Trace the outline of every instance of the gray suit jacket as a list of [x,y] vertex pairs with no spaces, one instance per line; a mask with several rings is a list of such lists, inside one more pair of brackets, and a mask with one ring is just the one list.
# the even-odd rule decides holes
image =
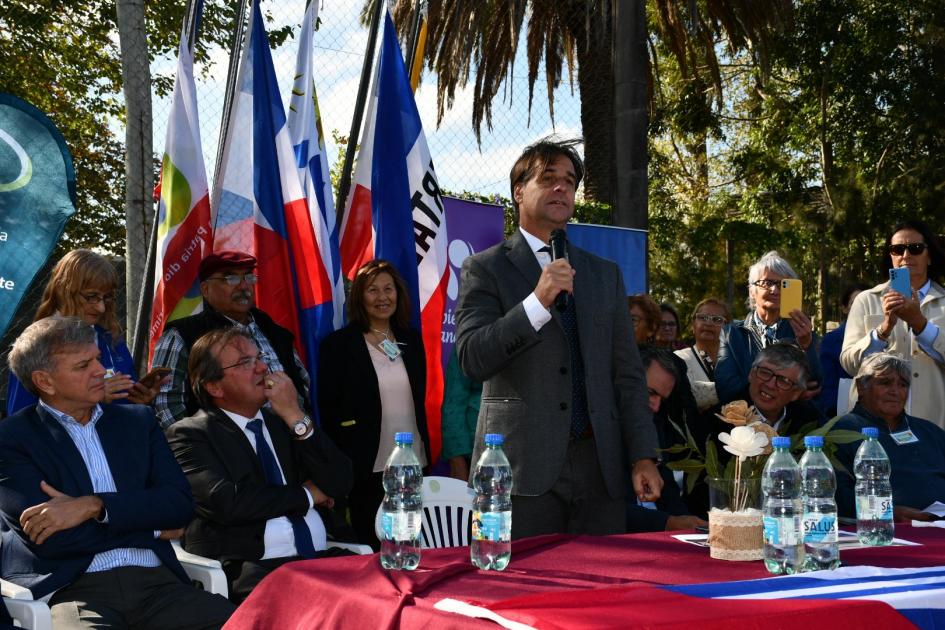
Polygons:
[[[473,461],[478,461],[485,433],[502,433],[505,437],[504,449],[513,468],[513,494],[536,496],[551,490],[565,462],[570,430],[571,384],[569,350],[558,312],[552,307],[553,320],[535,332],[521,302],[534,290],[542,269],[519,230],[510,239],[465,260],[462,269],[461,290],[457,311],[457,346],[461,367],[470,378],[484,383]],[[575,270],[574,295],[586,379],[588,406],[602,473],[609,494],[616,499],[626,495],[629,482],[628,462],[657,457],[658,439],[648,406],[644,372],[634,340],[622,276],[616,265],[570,245],[569,260]]]

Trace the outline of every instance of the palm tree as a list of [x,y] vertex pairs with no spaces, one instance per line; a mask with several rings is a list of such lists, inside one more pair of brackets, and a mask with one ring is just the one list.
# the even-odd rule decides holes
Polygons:
[[[605,203],[613,203],[614,140],[613,59],[614,12],[617,2],[646,1],[649,20],[654,27],[650,35],[650,70],[656,61],[652,37],[662,38],[675,57],[685,79],[700,79],[712,88],[717,102],[721,102],[721,80],[715,46],[724,39],[732,51],[748,49],[764,69],[770,36],[792,21],[792,0],[427,0],[428,28],[425,62],[438,79],[438,124],[446,110],[452,106],[457,88],[462,89],[472,82],[473,100],[472,126],[479,140],[483,123],[491,130],[491,106],[513,68],[525,22],[525,39],[529,86],[529,109],[542,60],[550,115],[554,117],[554,89],[561,84],[566,66],[570,83],[576,78],[581,97],[581,113],[587,173],[584,190],[586,197]],[[416,0],[396,0],[392,14],[402,37],[406,37],[414,18]],[[651,85],[658,76],[650,72],[641,85]],[[367,0],[364,15],[369,15],[375,0]],[[633,133],[647,134],[645,125]]]

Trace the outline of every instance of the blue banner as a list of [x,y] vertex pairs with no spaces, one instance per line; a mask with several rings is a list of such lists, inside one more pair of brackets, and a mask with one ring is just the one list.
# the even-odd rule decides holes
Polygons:
[[628,295],[646,292],[646,271],[647,265],[646,252],[647,232],[643,230],[599,225],[569,223],[566,228],[569,241],[581,248],[601,257],[615,262],[622,271],[626,290]]
[[41,111],[12,95],[0,93],[0,335],[4,334],[15,312],[38,271],[43,267],[60,237],[67,220],[75,211],[75,175],[71,158],[63,138],[54,125]]

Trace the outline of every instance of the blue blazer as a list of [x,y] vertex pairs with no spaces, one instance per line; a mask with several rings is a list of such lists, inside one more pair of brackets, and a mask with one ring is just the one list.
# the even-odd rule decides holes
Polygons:
[[71,438],[54,417],[35,404],[0,422],[0,570],[4,579],[30,589],[36,599],[70,584],[87,569],[96,553],[120,547],[148,548],[154,551],[163,564],[185,582],[189,582],[169,542],[155,538],[155,531],[185,527],[193,514],[193,503],[188,482],[173,456],[151,408],[138,405],[102,405],[103,413],[96,427],[118,491],[98,494],[106,508],[108,521],[105,525],[89,520],[73,528],[55,533],[40,545],[33,544],[22,530],[18,519],[25,509],[47,501],[49,497],[39,488],[42,480],[69,496],[93,495],[93,486],[83,459]]

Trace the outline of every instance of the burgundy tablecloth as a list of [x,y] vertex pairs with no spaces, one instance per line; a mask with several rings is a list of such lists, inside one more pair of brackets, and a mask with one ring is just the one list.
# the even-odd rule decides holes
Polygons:
[[[769,576],[761,562],[730,562],[710,559],[707,549],[676,541],[667,532],[607,537],[579,536],[544,536],[513,542],[512,562],[504,572],[482,572],[470,565],[468,548],[424,550],[420,567],[413,572],[385,571],[379,565],[377,555],[324,559],[292,563],[279,569],[260,584],[227,624],[226,628],[440,628],[498,627],[490,622],[475,620],[432,608],[442,598],[453,598],[512,609],[532,606],[552,611],[560,626],[544,618],[518,618],[539,628],[575,628],[570,612],[577,611],[588,627],[632,625],[667,626],[660,612],[673,605],[677,614],[681,598],[655,586],[750,579]],[[897,526],[896,536],[923,544],[915,547],[894,546],[843,551],[841,557],[844,565],[869,565],[885,567],[917,567],[945,565],[945,530]],[[895,627],[895,613],[883,603],[847,602],[823,605],[831,610],[817,611],[819,604],[807,601],[782,604],[778,610],[793,627],[812,627],[812,619],[826,623],[834,613],[849,621],[858,615],[886,627]],[[697,620],[731,624],[738,617],[740,629],[753,627],[778,628],[768,615],[771,604],[692,599],[685,615],[667,616],[691,624]],[[626,611],[618,616],[600,604],[616,600],[625,601]]]

